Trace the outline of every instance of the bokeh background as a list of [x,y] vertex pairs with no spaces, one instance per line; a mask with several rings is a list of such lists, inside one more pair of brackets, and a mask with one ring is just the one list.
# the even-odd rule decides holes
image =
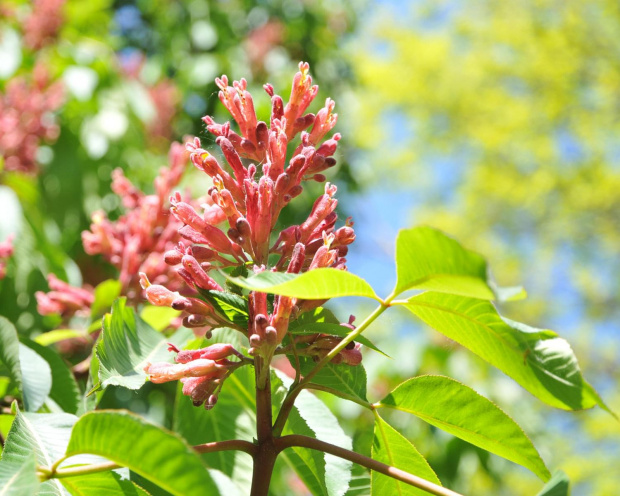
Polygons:
[[[190,0],[2,0],[0,14],[0,243],[13,236],[13,256],[0,259],[0,314],[14,322],[23,337],[33,337],[61,326],[81,325],[38,313],[35,291],[48,291],[46,276],[52,273],[76,286],[94,285],[119,273],[101,258],[85,255],[80,236],[95,211],[103,209],[112,220],[123,212],[119,198],[110,191],[111,172],[119,166],[133,183],[149,193],[172,140],[207,135],[200,117],[206,114],[226,119],[212,79],[222,74],[246,78],[256,97],[267,80],[285,95],[299,60],[308,61],[320,91],[315,111],[328,96],[336,100],[342,139],[336,168],[327,178],[339,185],[340,217],[353,216],[358,238],[349,253],[349,270],[368,279],[380,294],[388,294],[394,281],[393,248],[397,229],[425,223],[441,229],[488,257],[500,284],[524,284],[530,298],[503,306],[503,314],[534,326],[553,329],[571,341],[586,375],[614,410],[620,411],[620,24],[620,4],[611,0],[430,1]],[[575,414],[545,408],[509,379],[399,312],[384,316],[367,332],[393,359],[366,352],[370,400],[412,374],[442,373],[461,380],[497,402],[525,428],[551,469],[563,469],[572,480],[573,495],[616,495],[620,486],[620,424],[599,409]],[[535,495],[542,484],[528,471],[411,419],[393,418],[430,462],[444,484],[466,494]],[[130,407],[161,423],[169,422],[168,397],[147,387],[137,396],[110,389],[105,404]],[[373,419],[350,403],[330,402],[359,449],[368,449]],[[273,494],[305,494],[303,487],[283,466]],[[332,304],[344,321],[350,312],[363,318],[368,308],[353,298]],[[196,171],[188,170],[182,184],[201,194],[208,187]],[[313,200],[309,192],[288,214],[290,219],[301,219]],[[368,480],[361,471],[352,494],[368,494]],[[83,357],[68,348],[66,358],[77,364]],[[268,112],[267,95],[257,109]]]

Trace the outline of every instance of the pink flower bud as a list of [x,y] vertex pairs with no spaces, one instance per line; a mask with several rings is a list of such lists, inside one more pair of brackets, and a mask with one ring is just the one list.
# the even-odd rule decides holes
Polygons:
[[218,365],[215,361],[207,359],[197,359],[186,363],[172,364],[160,362],[146,365],[144,370],[149,376],[149,380],[154,383],[162,383],[177,380],[186,377],[212,377],[222,370],[227,368],[222,365]]
[[362,355],[360,349],[361,346],[358,342],[353,349],[346,349],[342,350],[339,354],[342,358],[342,363],[352,366],[359,365],[362,361]]
[[305,260],[305,247],[303,243],[297,243],[294,248],[291,256],[291,260],[287,269],[287,273],[299,273],[303,267]]

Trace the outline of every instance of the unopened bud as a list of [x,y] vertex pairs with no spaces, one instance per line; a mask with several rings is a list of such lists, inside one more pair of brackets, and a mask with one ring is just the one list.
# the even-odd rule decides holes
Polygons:
[[167,264],[172,266],[180,264],[183,256],[178,250],[174,249],[175,250],[170,250],[164,253],[164,262]]
[[273,345],[277,344],[277,333],[276,329],[272,326],[267,326],[265,329],[265,336],[266,340],[269,344]]

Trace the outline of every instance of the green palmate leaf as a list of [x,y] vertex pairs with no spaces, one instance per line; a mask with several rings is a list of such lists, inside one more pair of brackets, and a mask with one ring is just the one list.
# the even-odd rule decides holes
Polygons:
[[[312,494],[336,496],[343,496],[347,492],[351,478],[352,463],[331,455],[303,448],[294,447],[285,451],[281,455],[289,463],[312,492]],[[285,428],[283,434],[300,434],[315,438],[348,449],[352,449],[352,441],[343,431],[336,418],[326,406],[315,396],[307,391],[302,391],[296,401]],[[289,387],[292,381],[288,377],[278,374],[284,386]]]
[[543,480],[548,480],[550,475],[537,451],[519,426],[494,404],[470,388],[450,378],[441,376],[420,376],[405,381],[380,402],[379,406],[391,408],[410,413],[435,426],[481,448],[526,467]]
[[212,290],[203,290],[199,288],[200,293],[214,308],[217,312],[226,317],[233,323],[246,329],[248,322],[248,303],[246,299],[234,293],[223,292]]
[[172,361],[174,355],[167,351],[167,341],[177,344],[184,342],[191,333],[178,331],[170,340],[150,327],[136,315],[134,310],[125,306],[126,299],[120,298],[113,303],[112,313],[105,316],[102,337],[96,347],[96,354],[99,360],[99,379],[101,387],[112,385],[122,386],[131,389],[139,389],[148,379],[143,369],[148,363]]
[[351,273],[333,268],[320,268],[301,274],[294,274],[271,272],[263,272],[247,278],[226,276],[230,280],[239,286],[250,290],[305,299],[326,299],[347,296],[362,296],[381,301],[370,285],[363,279]]
[[[441,486],[439,479],[426,460],[411,443],[388,424],[377,414],[376,418],[372,451],[372,458],[386,464],[408,472]],[[427,492],[373,471],[371,475],[372,496],[392,495],[407,496],[427,496]]]
[[27,496],[37,494],[40,483],[36,473],[35,454],[31,453],[22,460],[21,463],[0,461],[0,496]]
[[553,331],[536,329],[501,317],[491,303],[481,300],[437,293],[427,292],[409,299],[405,306],[430,326],[473,352],[511,377],[538,398],[552,406],[570,410],[589,408],[597,404],[607,409],[592,387],[583,379],[577,360],[568,342],[561,338]]
[[419,227],[399,231],[396,243],[397,284],[394,293],[398,294],[410,289],[423,289],[483,299],[511,300],[526,296],[522,288],[497,288],[488,273],[487,263],[481,255],[463,248],[457,241],[430,227]]
[[122,287],[121,282],[116,280],[106,280],[99,284],[94,291],[94,300],[91,306],[91,319],[94,320],[100,317],[105,313],[108,312],[114,301],[120,296]]
[[[310,334],[323,333],[342,337],[346,337],[352,330],[349,328],[339,324],[327,323],[299,323],[295,321],[289,331],[290,333],[299,335],[300,334]],[[387,355],[378,348],[367,338],[361,335],[354,340],[373,350],[387,356]]]
[[[342,364],[336,365],[328,362],[312,379],[312,383],[317,384],[331,388],[364,401],[367,401],[366,395],[367,385],[367,377],[366,372],[362,365],[352,366]],[[314,361],[308,357],[300,356],[299,358],[302,377],[306,375],[317,365]],[[295,361],[293,357],[289,356],[292,365],[295,366]]]
[[52,384],[49,396],[64,412],[75,414],[78,407],[80,396],[80,392],[72,372],[68,367],[63,360],[55,351],[35,342],[28,341],[24,344],[40,355],[48,364],[51,370]]
[[24,406],[25,410],[35,412],[43,405],[51,390],[52,386],[52,375],[50,366],[40,355],[26,345],[19,343],[19,354],[22,382],[22,391]]
[[[54,462],[63,456],[69,439],[71,429],[77,418],[68,414],[47,414],[23,413],[18,410],[5,444],[5,448],[0,461],[0,466],[15,464],[20,465],[27,462],[34,452],[36,465],[50,468]],[[42,483],[40,488],[41,494],[62,495],[66,494],[59,480],[53,479]],[[0,468],[0,474],[6,469]]]
[[569,496],[570,482],[568,476],[562,471],[556,471],[553,475],[549,481],[545,485],[542,489],[536,496]]
[[59,329],[46,332],[41,334],[34,338],[34,341],[44,346],[48,346],[55,343],[68,339],[81,337],[85,337],[89,336],[88,333],[82,330],[70,329]]
[[129,468],[174,495],[185,496],[211,494],[219,494],[217,487],[199,457],[185,441],[173,433],[150,423],[132,413],[121,411],[98,411],[85,414],[74,426],[67,450],[67,456],[87,453],[99,455]]
[[120,475],[114,472],[109,472],[105,473],[98,473],[61,479],[61,482],[65,489],[73,496],[91,496],[95,495],[116,496],[149,496],[149,493],[131,481],[130,480],[122,479]]

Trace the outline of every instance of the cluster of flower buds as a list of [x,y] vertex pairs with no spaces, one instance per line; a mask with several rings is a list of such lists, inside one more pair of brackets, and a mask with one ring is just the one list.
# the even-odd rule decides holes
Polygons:
[[[184,395],[189,396],[195,406],[204,405],[207,410],[211,409],[216,403],[218,394],[226,377],[235,369],[248,360],[230,344],[215,344],[198,350],[179,350],[176,346],[169,344],[169,351],[177,353],[175,360],[176,364],[164,363],[147,364],[144,369],[153,383],[161,383],[179,380],[183,383],[182,391]],[[231,361],[227,359],[233,355],[241,359],[240,361]]]
[[[146,195],[136,188],[124,175],[120,169],[114,170],[112,188],[121,199],[127,212],[116,221],[110,221],[103,212],[96,212],[92,217],[91,230],[81,233],[85,251],[90,254],[100,254],[119,270],[119,279],[122,284],[122,293],[133,300],[141,298],[140,271],[157,283],[164,283],[173,290],[179,289],[183,284],[183,280],[163,259],[163,254],[174,247],[184,246],[178,233],[180,224],[170,218],[168,198],[173,188],[177,186],[185,169],[188,157],[183,145],[173,142],[169,155],[169,167],[161,168],[158,177],[154,180],[155,194]],[[43,315],[59,313],[66,318],[81,310],[88,310],[92,301],[92,287],[75,288],[50,275],[48,279],[51,292],[46,294],[41,292],[37,293],[38,311]]]
[[[303,181],[325,182],[324,171],[337,163],[334,157],[340,134],[324,139],[336,123],[337,115],[333,113],[334,103],[330,98],[316,115],[306,111],[318,92],[318,87],[312,84],[308,64],[301,63],[293,81],[290,99],[286,104],[269,83],[263,87],[271,98],[271,116],[269,125],[257,119],[253,100],[244,79],[229,84],[227,76],[216,79],[220,99],[237,123],[239,134],[232,129],[230,123],[218,124],[209,116],[203,118],[209,132],[213,134],[229,167],[225,168],[217,158],[202,148],[200,139],[195,138],[187,144],[191,162],[213,180],[207,196],[211,201],[201,205],[203,211],[199,212],[176,192],[170,199],[171,213],[182,225],[178,232],[186,242],[165,253],[164,262],[178,267],[178,272],[194,293],[223,290],[209,272],[213,269],[234,266],[251,266],[255,273],[268,270],[299,273],[318,268],[330,267],[345,270],[348,246],[355,238],[353,223],[348,218],[344,226],[336,228],[337,187],[326,182],[323,194],[316,200],[309,216],[302,224],[285,228],[276,237],[274,230],[282,208],[303,191]],[[322,301],[276,296],[270,306],[266,293],[250,292],[248,299],[248,335],[251,355],[260,356],[267,364],[287,333],[289,322],[303,312],[321,305]],[[183,309],[192,323],[213,327],[217,313],[209,303],[199,298],[185,298],[161,285],[151,285],[147,277],[142,277],[143,285],[150,303]],[[342,363],[358,364],[361,358],[357,347],[340,357]],[[327,349],[328,343],[338,342],[318,336],[312,350]],[[289,143],[301,132],[300,142],[289,156]],[[270,265],[270,255],[278,260]]]
[[16,77],[7,83],[4,94],[0,94],[0,154],[4,157],[4,170],[32,173],[37,172],[37,151],[41,141],[54,141],[60,132],[52,114],[61,104],[63,99],[63,89],[60,83],[50,83],[47,71],[43,66],[37,65],[33,71],[32,82],[27,82],[24,78]]
[[41,315],[58,314],[64,317],[71,316],[75,314],[89,314],[91,306],[94,300],[93,289],[88,286],[82,288],[74,287],[59,279],[53,274],[49,274],[47,278],[49,287],[52,290],[47,293],[40,291],[35,293],[38,306],[38,311]]
[[62,10],[66,0],[33,0],[31,14],[25,20],[23,24],[24,38],[25,45],[32,50],[38,50],[53,41],[64,22],[64,18]]
[[0,280],[6,276],[6,269],[7,261],[13,254],[14,249],[13,242],[14,235],[10,235],[4,242],[0,242]]

